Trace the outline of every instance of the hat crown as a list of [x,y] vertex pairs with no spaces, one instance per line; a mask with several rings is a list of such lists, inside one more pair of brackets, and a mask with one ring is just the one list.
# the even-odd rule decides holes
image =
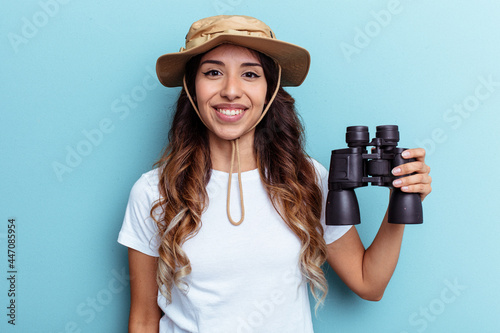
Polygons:
[[182,50],[188,50],[194,47],[196,47],[213,38],[222,34],[244,35],[261,37],[274,39],[275,35],[269,27],[263,22],[255,18],[247,16],[227,15],[220,15],[201,19],[192,24],[188,33],[186,36],[186,46]]
[[206,18],[197,21],[192,24],[185,38],[185,47],[181,47],[179,52],[165,54],[158,58],[156,69],[160,82],[167,87],[176,87],[182,85],[185,68],[189,60],[195,56],[205,53],[222,44],[226,43],[241,46],[261,53],[271,58],[281,67],[281,86],[297,86],[301,84],[307,75],[310,63],[310,56],[307,50],[294,44],[278,40],[272,30],[263,22],[250,16],[220,15]]

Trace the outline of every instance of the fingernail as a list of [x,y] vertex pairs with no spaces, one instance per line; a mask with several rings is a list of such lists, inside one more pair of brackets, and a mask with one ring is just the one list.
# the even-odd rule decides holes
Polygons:
[[404,186],[400,189],[403,191],[408,191],[408,186]]
[[396,185],[401,185],[402,184],[402,180],[398,179],[397,179],[393,181],[393,185],[398,186]]
[[393,174],[396,175],[400,173],[401,171],[401,169],[399,168],[394,168],[392,171]]
[[410,156],[410,153],[408,151],[404,151],[402,154],[403,158],[404,156],[405,158]]

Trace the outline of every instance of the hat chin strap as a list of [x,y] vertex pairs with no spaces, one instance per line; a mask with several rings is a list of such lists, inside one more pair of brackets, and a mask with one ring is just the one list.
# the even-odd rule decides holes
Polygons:
[[[241,175],[241,168],[239,146],[239,137],[231,141],[232,148],[230,169],[228,183],[227,203],[226,207],[228,219],[229,219],[230,223],[236,226],[240,225],[243,221],[245,216],[243,193]],[[240,198],[241,212],[241,217],[239,221],[234,221],[231,215],[230,208],[230,195],[231,191],[232,177],[235,154],[236,151],[238,166],[238,178]],[[243,135],[244,135],[253,130],[260,122],[264,117],[269,109],[275,98],[279,90],[281,81],[281,67],[278,63],[278,78],[276,88],[271,98],[262,113],[260,117],[252,127],[246,131]],[[210,130],[210,128],[204,121],[196,105],[193,100],[187,87],[185,76],[183,78],[183,86],[186,93],[191,104],[198,115],[203,124]]]

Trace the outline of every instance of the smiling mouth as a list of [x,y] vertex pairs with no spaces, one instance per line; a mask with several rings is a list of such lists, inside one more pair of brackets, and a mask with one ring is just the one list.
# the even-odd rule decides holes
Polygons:
[[242,109],[221,109],[217,108],[216,111],[224,115],[229,116],[234,116],[242,114],[245,111]]

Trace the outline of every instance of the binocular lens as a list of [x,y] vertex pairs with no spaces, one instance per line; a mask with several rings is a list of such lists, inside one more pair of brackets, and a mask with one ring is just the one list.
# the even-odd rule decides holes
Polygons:
[[398,143],[399,139],[399,135],[398,126],[396,125],[384,125],[382,126],[377,126],[376,129],[376,137],[379,138],[383,139],[388,142]]
[[369,136],[368,127],[366,126],[349,126],[351,127],[347,127],[346,136],[346,143],[347,143],[349,147],[356,146],[361,146],[366,145],[368,144],[370,140]]

